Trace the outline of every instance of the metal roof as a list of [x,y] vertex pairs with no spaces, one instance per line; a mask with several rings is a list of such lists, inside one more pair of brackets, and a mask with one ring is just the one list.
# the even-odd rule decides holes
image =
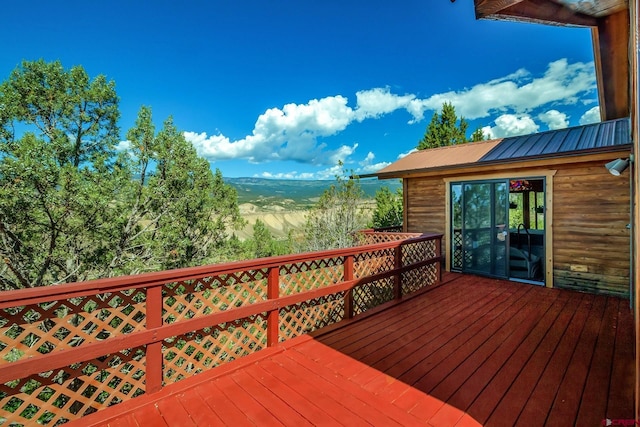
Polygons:
[[505,138],[495,147],[481,158],[479,162],[534,158],[562,155],[573,153],[582,155],[586,151],[602,150],[610,147],[631,144],[630,124],[628,118],[624,118],[610,121],[528,135]]
[[624,146],[632,144],[629,118],[609,121],[569,128],[487,141],[468,143],[417,151],[402,158],[372,175],[380,177],[396,177],[406,173],[427,171],[433,169],[449,169],[486,163],[506,163],[517,160],[533,160],[554,157],[570,157],[606,151],[618,150]]
[[501,139],[469,143],[416,151],[411,153],[379,171],[375,175],[416,170],[420,170],[453,166],[473,163],[478,161],[500,143]]

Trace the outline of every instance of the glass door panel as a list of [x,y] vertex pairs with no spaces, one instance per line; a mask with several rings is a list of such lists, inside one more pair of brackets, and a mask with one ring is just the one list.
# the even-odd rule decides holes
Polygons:
[[[508,205],[508,185],[506,181],[493,181],[489,182],[465,182],[461,184],[460,217],[461,228],[462,264],[462,271],[507,278]],[[452,200],[454,221],[452,222],[455,234],[455,218],[456,210],[454,200]],[[452,199],[457,195],[454,184],[452,188]]]

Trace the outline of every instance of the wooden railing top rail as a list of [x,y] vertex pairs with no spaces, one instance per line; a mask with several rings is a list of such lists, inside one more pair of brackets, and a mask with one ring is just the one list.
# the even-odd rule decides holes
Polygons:
[[[385,249],[418,241],[432,240],[441,238],[443,234],[435,233],[406,233],[407,239],[372,244],[368,244],[346,248],[279,256],[184,268],[109,278],[99,279],[34,288],[5,291],[0,292],[0,309],[26,304],[30,304],[54,300],[58,298],[71,298],[115,291],[123,289],[132,289],[141,288],[173,282],[200,278],[204,276],[217,275],[250,269],[255,270],[318,259],[351,255]],[[363,233],[374,233],[372,229],[363,231]]]

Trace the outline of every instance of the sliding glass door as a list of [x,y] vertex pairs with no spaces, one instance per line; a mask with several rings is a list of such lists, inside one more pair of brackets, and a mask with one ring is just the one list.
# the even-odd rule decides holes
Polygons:
[[451,188],[452,236],[452,268],[465,272],[480,274],[504,278],[508,276],[508,199],[509,189],[508,180],[495,180],[452,183]]

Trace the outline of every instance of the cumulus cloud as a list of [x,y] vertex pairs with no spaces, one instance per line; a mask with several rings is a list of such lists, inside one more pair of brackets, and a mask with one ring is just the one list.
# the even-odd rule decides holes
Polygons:
[[503,114],[494,121],[495,126],[487,126],[482,128],[484,134],[488,136],[489,139],[493,139],[505,137],[530,134],[538,131],[539,127],[529,115],[525,115]]
[[539,114],[538,118],[547,125],[550,130],[562,129],[568,127],[569,123],[568,116],[564,113],[559,112],[558,110],[553,109],[546,112]]
[[[547,105],[555,107],[582,102],[593,98],[596,90],[596,83],[593,63],[569,63],[567,59],[560,59],[549,64],[542,76],[535,76],[525,69],[521,69],[502,77],[461,90],[435,94],[423,99],[414,94],[395,94],[387,87],[358,91],[355,95],[355,105],[350,106],[347,97],[340,95],[311,100],[304,104],[287,104],[280,108],[270,108],[258,117],[250,134],[238,140],[232,140],[220,132],[211,136],[204,132],[184,132],[186,139],[192,143],[201,155],[212,161],[228,159],[243,159],[255,163],[286,160],[315,165],[332,167],[340,160],[344,161],[355,152],[358,145],[354,143],[329,148],[327,140],[345,130],[350,124],[370,119],[378,119],[401,109],[410,115],[408,123],[415,123],[423,120],[426,112],[440,110],[444,102],[451,102],[459,115],[471,120],[501,114],[495,121],[495,126],[487,126],[483,130],[492,137],[505,136],[537,131],[539,127],[529,115],[534,110]],[[551,129],[568,126],[568,117],[556,109],[551,109],[537,117]],[[591,120],[590,109],[581,120]]]
[[[511,110],[521,114],[550,103],[561,104],[576,104],[582,96],[596,91],[596,83],[593,62],[568,64],[567,59],[560,59],[549,64],[544,74],[540,77],[535,78],[527,71],[522,69],[505,77],[482,83],[461,91],[452,91],[434,95],[419,102],[424,110],[438,110],[444,102],[451,102],[456,108],[456,112],[468,119],[484,118],[497,111]],[[411,114],[417,117],[419,110]]]
[[115,150],[119,152],[125,151],[129,151],[131,148],[131,142],[127,140],[123,140],[125,141],[121,141],[115,146]]
[[369,152],[363,160],[359,162],[359,168],[355,172],[361,175],[376,172],[392,163],[388,162],[374,162],[375,156],[373,152]]
[[580,125],[584,125],[593,123],[597,123],[601,121],[600,110],[599,106],[595,106],[584,113],[579,120]]

